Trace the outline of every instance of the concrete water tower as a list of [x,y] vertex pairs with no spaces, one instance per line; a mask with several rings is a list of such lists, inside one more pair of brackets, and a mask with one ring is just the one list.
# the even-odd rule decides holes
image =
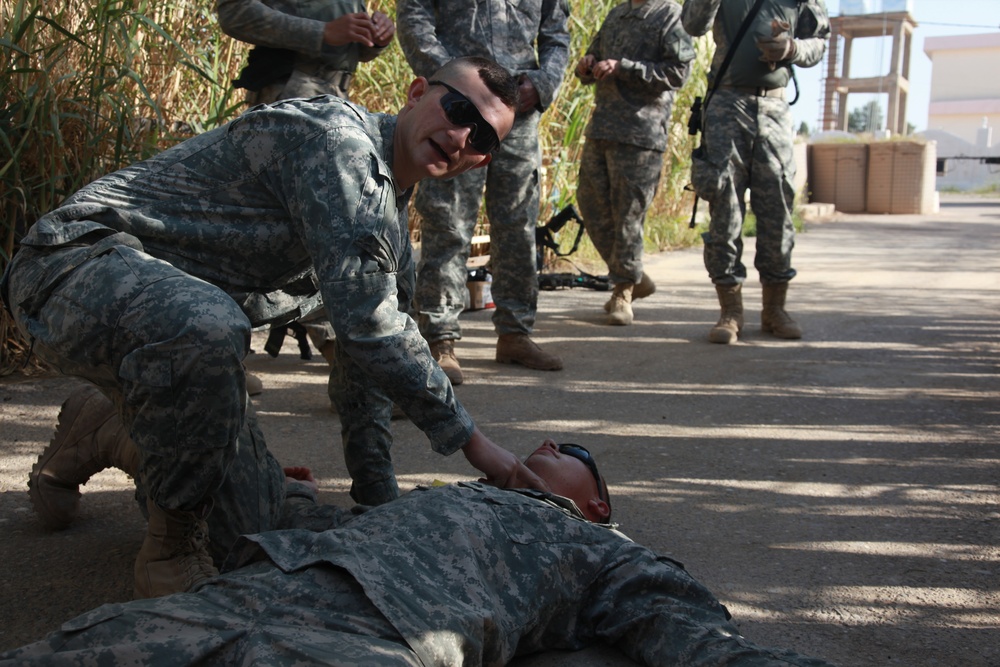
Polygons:
[[[909,89],[910,56],[913,31],[918,25],[911,15],[913,0],[881,0],[881,11],[876,11],[874,0],[841,0],[841,15],[831,18],[831,34],[827,54],[827,67],[821,124],[821,129],[847,131],[849,110],[847,97],[852,93],[888,94],[886,129],[892,134],[900,134],[906,131],[906,106]],[[858,78],[851,77],[850,65],[853,42],[856,38],[892,38],[892,53],[888,72],[877,76]]]

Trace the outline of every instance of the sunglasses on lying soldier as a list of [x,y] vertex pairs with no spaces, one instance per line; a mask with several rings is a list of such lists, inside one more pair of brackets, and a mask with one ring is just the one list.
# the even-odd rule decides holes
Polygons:
[[596,480],[598,491],[598,497],[610,507],[610,500],[605,491],[605,486],[599,473],[597,467],[596,462],[593,457],[587,449],[579,445],[566,443],[557,445],[557,449],[562,454],[570,456],[583,462],[590,471]]
[[490,154],[499,146],[500,140],[494,128],[485,120],[476,106],[462,93],[450,85],[438,80],[429,80],[428,85],[440,85],[450,91],[440,98],[439,102],[449,122],[460,127],[470,127],[469,143],[478,152],[484,155]]

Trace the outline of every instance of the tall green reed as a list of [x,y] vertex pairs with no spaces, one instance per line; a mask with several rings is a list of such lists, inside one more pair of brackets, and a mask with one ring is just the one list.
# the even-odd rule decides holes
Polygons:
[[[0,271],[8,264],[20,235],[38,218],[78,188],[97,177],[148,156],[194,132],[214,126],[232,116],[241,107],[228,82],[242,56],[241,49],[219,33],[212,14],[212,0],[94,0],[82,4],[48,0],[17,0],[0,5]],[[0,313],[0,375],[22,362],[26,349],[5,313]]]

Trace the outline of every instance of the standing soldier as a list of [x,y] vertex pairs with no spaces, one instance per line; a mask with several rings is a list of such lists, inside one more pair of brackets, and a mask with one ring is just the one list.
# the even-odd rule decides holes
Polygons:
[[[378,56],[391,41],[396,27],[387,15],[379,11],[367,14],[364,0],[315,0],[293,3],[280,0],[217,0],[217,11],[220,27],[228,36],[255,45],[250,52],[247,65],[233,84],[247,90],[246,101],[248,106],[293,98],[306,98],[328,94],[348,100],[350,82],[359,62],[367,62]],[[306,316],[302,321],[313,343],[329,363],[333,363],[333,331],[323,310],[319,309]],[[247,373],[248,391],[252,396],[263,391],[260,379]]]
[[[822,61],[830,28],[824,0],[745,0],[686,0],[681,14],[684,27],[693,36],[703,35],[712,27],[716,49],[709,76],[709,92],[703,113],[702,142],[692,162],[692,183],[699,197],[709,202],[711,221],[705,239],[704,260],[720,301],[721,317],[708,336],[713,343],[735,343],[744,323],[741,287],[747,272],[742,262],[742,226],[746,210],[745,195],[749,188],[757,227],[755,264],[763,287],[762,330],[782,339],[799,339],[803,331],[784,309],[788,282],[797,274],[790,264],[795,235],[792,218],[795,194],[792,117],[784,95],[794,65],[810,67]],[[759,8],[741,40],[734,44],[743,22],[758,4]],[[735,52],[724,72],[720,72],[731,49]]]
[[358,63],[373,60],[390,42],[396,30],[392,20],[382,12],[367,13],[364,0],[310,0],[295,3],[279,0],[217,0],[217,10],[220,27],[229,36],[254,45],[246,66],[234,83],[238,87],[247,89],[247,103],[251,105],[298,97],[311,97],[328,93],[349,100],[349,85]]
[[537,129],[541,113],[551,104],[562,81],[569,57],[568,0],[537,0],[519,3],[500,0],[400,0],[397,5],[400,45],[415,74],[427,77],[444,63],[461,55],[490,57],[518,77],[521,101],[514,127],[485,170],[430,185],[428,180],[415,192],[414,205],[421,218],[421,253],[415,300],[421,334],[429,341],[434,356],[456,386],[464,376],[454,351],[454,341],[462,337],[458,319],[466,302],[467,261],[485,186],[485,206],[490,225],[491,262],[493,274],[492,292],[496,308],[492,319],[497,332],[496,361],[541,370],[561,370],[563,361],[556,355],[544,351],[530,339],[536,315],[538,292],[535,235],[538,218],[541,156]]
[[632,300],[652,295],[655,285],[642,268],[643,226],[646,212],[656,192],[669,135],[674,92],[686,82],[694,52],[691,40],[680,23],[681,6],[672,0],[628,0],[612,9],[586,53],[576,66],[575,75],[585,84],[596,84],[595,109],[586,131],[586,141],[580,166],[577,198],[588,234],[608,267],[614,292],[606,307],[609,325],[629,325],[633,320]]

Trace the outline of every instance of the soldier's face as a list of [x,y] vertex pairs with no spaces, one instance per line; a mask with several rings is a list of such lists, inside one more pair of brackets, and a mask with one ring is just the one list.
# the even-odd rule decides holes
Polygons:
[[447,178],[477,167],[486,166],[492,157],[483,149],[491,142],[483,140],[491,134],[503,139],[513,125],[514,111],[503,104],[487,87],[473,67],[451,73],[447,81],[433,83],[421,78],[411,84],[407,106],[401,114],[397,130],[396,157],[397,177],[404,188],[410,186],[404,181],[413,178],[415,182],[424,178]]
[[591,500],[600,499],[602,495],[595,477],[588,466],[579,458],[560,452],[559,447],[554,441],[548,439],[524,461],[524,465],[541,478],[549,485],[553,493],[572,499],[587,515],[587,508]]

